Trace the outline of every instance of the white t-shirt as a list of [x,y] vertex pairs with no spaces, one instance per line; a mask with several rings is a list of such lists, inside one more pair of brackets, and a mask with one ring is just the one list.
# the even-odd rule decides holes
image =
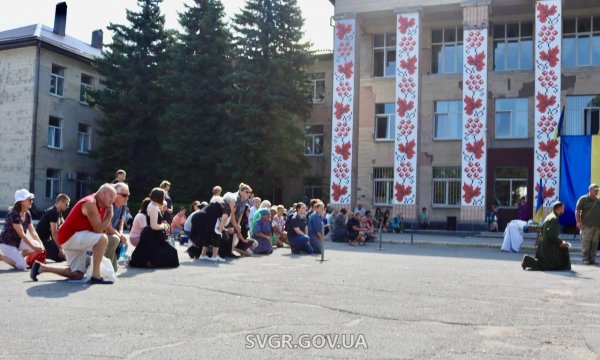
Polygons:
[[192,224],[192,216],[202,210],[197,210],[188,216],[184,224],[184,232],[191,232]]

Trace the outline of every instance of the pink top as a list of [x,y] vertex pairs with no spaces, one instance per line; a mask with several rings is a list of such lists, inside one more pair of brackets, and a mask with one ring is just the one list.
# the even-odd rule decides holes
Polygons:
[[147,225],[146,215],[141,213],[138,213],[134,218],[132,226],[129,237],[129,239],[132,245],[137,246],[139,242],[140,236],[142,231]]
[[174,228],[178,228],[183,229],[186,219],[186,216],[181,213],[177,213],[173,218],[172,220],[171,227]]

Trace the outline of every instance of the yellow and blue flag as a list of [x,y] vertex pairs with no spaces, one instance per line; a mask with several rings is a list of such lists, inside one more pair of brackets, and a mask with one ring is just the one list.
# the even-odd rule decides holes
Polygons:
[[538,194],[534,215],[534,219],[533,217],[534,222],[538,223],[540,222],[543,215],[543,200],[544,202],[543,195],[543,186],[542,179],[540,179],[539,186]]

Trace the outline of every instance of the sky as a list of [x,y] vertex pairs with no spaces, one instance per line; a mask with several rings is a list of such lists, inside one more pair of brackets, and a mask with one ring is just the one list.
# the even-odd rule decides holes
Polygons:
[[[112,35],[107,29],[109,22],[126,25],[125,9],[137,11],[137,0],[72,0],[67,2],[67,15],[66,34],[86,42],[91,42],[91,32],[97,29],[102,29],[104,33],[104,42],[108,44]],[[55,6],[61,0],[30,0],[8,1],[4,0],[2,4],[2,19],[0,23],[0,31],[2,31],[39,23],[53,27]],[[334,8],[328,0],[298,0],[298,4],[305,19],[305,40],[312,42],[315,50],[333,49],[333,30],[330,26],[330,17],[333,16]],[[161,4],[161,11],[165,16],[166,28],[179,28],[177,12],[184,12],[184,3],[191,4],[192,0],[164,0]],[[246,0],[221,0],[225,8],[227,21],[244,6]]]

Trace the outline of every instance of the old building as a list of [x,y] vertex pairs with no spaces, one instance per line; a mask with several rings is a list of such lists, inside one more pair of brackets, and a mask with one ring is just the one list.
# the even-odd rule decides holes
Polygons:
[[482,227],[487,209],[494,201],[499,204],[501,222],[516,218],[516,202],[524,195],[532,209],[541,181],[546,209],[558,197],[560,139],[556,136],[561,110],[565,106],[562,133],[572,135],[598,133],[600,101],[594,100],[600,93],[600,3],[589,0],[426,0],[417,2],[404,0],[330,0],[335,6],[335,43],[333,61],[331,202],[346,207],[360,202],[371,207],[390,207],[410,221],[416,221],[418,210],[425,206],[439,226]]
[[89,106],[86,100],[86,92],[99,86],[99,76],[92,66],[92,59],[101,55],[102,41],[102,30],[93,32],[91,45],[66,35],[67,3],[59,3],[56,8],[54,28],[38,24],[0,32],[0,117],[3,127],[0,137],[0,203],[4,209],[14,202],[14,191],[20,188],[27,188],[36,195],[35,208],[40,211],[53,204],[57,193],[64,192],[76,200],[89,192],[90,177],[95,171],[95,162],[89,154],[97,140],[96,121],[101,115],[97,110]]

